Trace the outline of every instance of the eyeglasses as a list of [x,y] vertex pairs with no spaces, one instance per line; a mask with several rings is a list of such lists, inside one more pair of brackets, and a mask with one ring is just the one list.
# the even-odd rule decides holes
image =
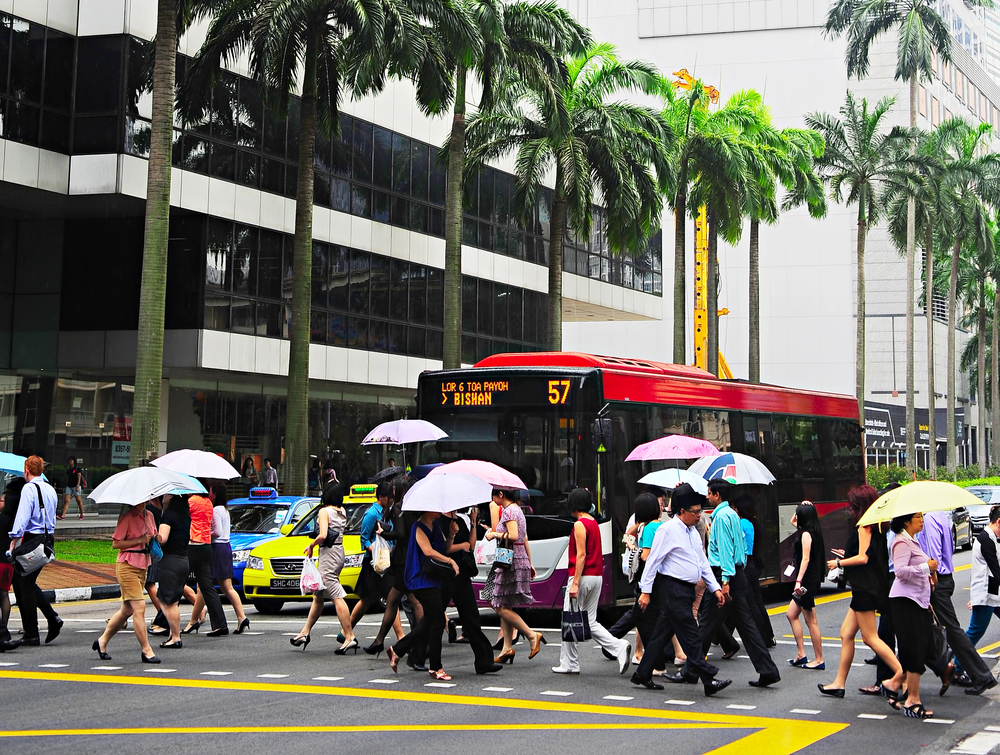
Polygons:
[[683,509],[684,513],[686,513],[694,515],[699,516],[703,513],[701,508],[697,508],[699,509]]

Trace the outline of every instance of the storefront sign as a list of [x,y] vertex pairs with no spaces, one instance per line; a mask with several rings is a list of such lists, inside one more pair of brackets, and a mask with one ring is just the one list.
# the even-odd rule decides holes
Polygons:
[[131,441],[120,441],[116,440],[112,442],[112,456],[111,461],[112,465],[128,465],[130,454]]

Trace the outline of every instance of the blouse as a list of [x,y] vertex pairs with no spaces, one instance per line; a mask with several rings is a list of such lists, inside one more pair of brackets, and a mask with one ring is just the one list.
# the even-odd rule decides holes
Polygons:
[[893,541],[891,552],[895,575],[895,580],[889,593],[889,598],[900,597],[909,598],[925,609],[929,608],[931,588],[929,574],[928,557],[910,535],[904,531],[898,534]]
[[[125,541],[136,539],[147,533],[151,539],[157,534],[153,514],[145,510],[142,517],[137,516],[138,508],[129,508],[119,519],[113,534],[113,540]],[[130,549],[119,551],[116,559],[117,563],[124,563],[139,569],[147,569],[150,564],[150,557],[148,553],[142,552],[145,546],[133,545]]]
[[211,542],[226,543],[230,542],[231,528],[231,518],[228,509],[223,505],[213,506],[211,528]]
[[192,544],[209,544],[211,540],[211,531],[213,512],[213,506],[210,500],[206,497],[198,495],[191,495],[188,500],[191,520],[190,527],[190,540]]
[[431,548],[442,554],[445,548],[445,538],[441,529],[435,521],[433,528],[429,528],[422,522],[418,520],[411,529],[404,572],[405,586],[411,590],[430,588],[440,588],[441,584],[440,580],[425,573],[423,567],[426,557],[416,540],[416,536],[418,529],[424,532],[430,542]]

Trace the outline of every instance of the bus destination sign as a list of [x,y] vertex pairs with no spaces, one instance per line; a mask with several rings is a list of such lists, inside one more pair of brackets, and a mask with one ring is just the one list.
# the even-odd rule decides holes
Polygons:
[[446,379],[439,383],[440,401],[436,405],[450,407],[488,407],[512,405],[566,405],[570,398],[573,381],[567,379],[527,378],[518,377],[511,379],[456,380]]

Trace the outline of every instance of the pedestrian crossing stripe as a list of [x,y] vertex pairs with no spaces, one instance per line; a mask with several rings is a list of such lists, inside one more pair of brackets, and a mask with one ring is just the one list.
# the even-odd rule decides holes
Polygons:
[[[543,711],[623,718],[643,719],[643,728],[756,730],[705,755],[743,755],[747,752],[766,752],[770,755],[790,755],[847,728],[850,724],[814,721],[565,702],[553,700],[506,698],[399,690],[310,685],[232,680],[170,678],[7,670],[0,670],[0,680],[10,680],[104,684],[221,691],[299,694],[354,698],[369,701],[373,698],[405,702],[501,709]],[[426,725],[389,725],[282,727],[192,727],[125,729],[37,729],[0,731],[0,739],[26,737],[119,735],[124,734],[241,733],[338,732],[344,733],[420,731],[496,731],[496,724],[447,724]],[[637,724],[607,721],[599,723],[579,722],[579,715],[561,724],[517,724],[520,730],[634,729]]]

